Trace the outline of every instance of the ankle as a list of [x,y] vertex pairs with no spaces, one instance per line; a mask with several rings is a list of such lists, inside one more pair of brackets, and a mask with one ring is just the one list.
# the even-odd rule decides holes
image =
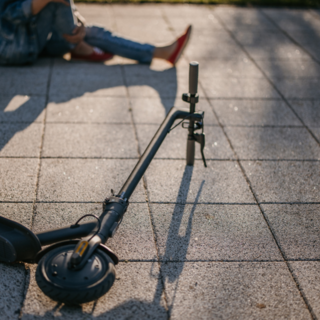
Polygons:
[[73,53],[80,55],[89,55],[93,53],[93,47],[83,41],[79,43],[78,43],[76,47],[72,50],[72,54]]

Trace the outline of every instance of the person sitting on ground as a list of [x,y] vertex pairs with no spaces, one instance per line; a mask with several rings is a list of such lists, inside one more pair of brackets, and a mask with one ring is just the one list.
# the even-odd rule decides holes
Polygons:
[[190,37],[191,25],[186,29],[185,33],[170,45],[159,47],[149,44],[144,44],[116,36],[109,31],[97,26],[85,26],[85,21],[76,9],[72,0],[0,0],[0,65],[19,65],[33,63],[41,53],[52,56],[61,56],[71,51],[71,58],[92,61],[106,61],[117,55],[135,60],[141,63],[150,63],[154,57],[166,60],[174,65],[179,58]]

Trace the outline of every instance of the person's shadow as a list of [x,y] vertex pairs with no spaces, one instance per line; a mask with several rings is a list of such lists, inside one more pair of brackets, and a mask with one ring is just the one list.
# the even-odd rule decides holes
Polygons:
[[[80,63],[67,62],[61,59],[55,59],[49,78],[49,82],[47,96],[30,95],[26,97],[26,92],[25,88],[20,89],[15,87],[11,94],[1,93],[4,95],[0,104],[0,123],[2,123],[0,133],[0,151],[5,147],[15,134],[24,130],[36,121],[40,122],[40,116],[46,106],[50,103],[64,103],[87,94],[105,90],[103,94],[98,95],[98,97],[109,97],[108,89],[114,90],[110,96],[119,97],[118,92],[121,96],[125,96],[127,91],[134,87],[139,91],[140,87],[153,92],[153,96],[158,94],[166,114],[173,105],[177,94],[177,77],[176,68],[171,68],[159,71],[152,70],[149,66],[133,64],[115,65]],[[28,76],[24,79],[23,68],[22,66],[20,72],[23,81],[28,81]],[[107,107],[105,117],[107,120],[108,113]],[[26,72],[30,72],[27,68],[26,66]],[[43,79],[44,83],[48,79]],[[16,106],[10,107],[15,104]]]

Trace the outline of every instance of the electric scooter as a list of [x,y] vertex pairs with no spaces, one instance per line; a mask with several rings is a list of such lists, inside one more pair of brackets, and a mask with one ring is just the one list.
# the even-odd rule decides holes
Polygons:
[[[36,274],[36,280],[38,285],[45,294],[54,300],[70,304],[79,304],[95,300],[104,295],[113,285],[115,278],[115,266],[118,262],[118,256],[109,248],[105,244],[109,238],[113,237],[122,221],[123,217],[129,206],[129,199],[168,133],[180,124],[188,130],[187,149],[186,160],[188,165],[193,165],[195,156],[195,142],[199,143],[202,157],[205,167],[206,163],[203,151],[205,146],[204,121],[204,112],[200,113],[195,112],[196,103],[200,100],[197,93],[198,83],[198,72],[199,64],[191,61],[189,72],[189,93],[182,94],[182,100],[190,104],[190,111],[172,107],[120,191],[116,194],[112,193],[103,203],[103,211],[100,217],[90,214],[84,215],[74,224],[64,228],[46,231],[36,234],[24,226],[14,221],[0,216],[0,261],[10,263],[20,261],[30,263],[38,263]],[[86,217],[92,217],[96,220],[85,223],[79,222]],[[176,119],[181,119],[174,127],[173,125]],[[197,129],[202,131],[196,134]]]

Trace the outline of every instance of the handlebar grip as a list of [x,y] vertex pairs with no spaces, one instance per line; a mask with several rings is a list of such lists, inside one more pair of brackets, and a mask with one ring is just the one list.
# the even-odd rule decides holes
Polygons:
[[198,79],[199,67],[199,63],[196,61],[192,61],[194,62],[190,62],[189,67],[189,93],[191,94],[195,94],[197,93],[198,85]]

